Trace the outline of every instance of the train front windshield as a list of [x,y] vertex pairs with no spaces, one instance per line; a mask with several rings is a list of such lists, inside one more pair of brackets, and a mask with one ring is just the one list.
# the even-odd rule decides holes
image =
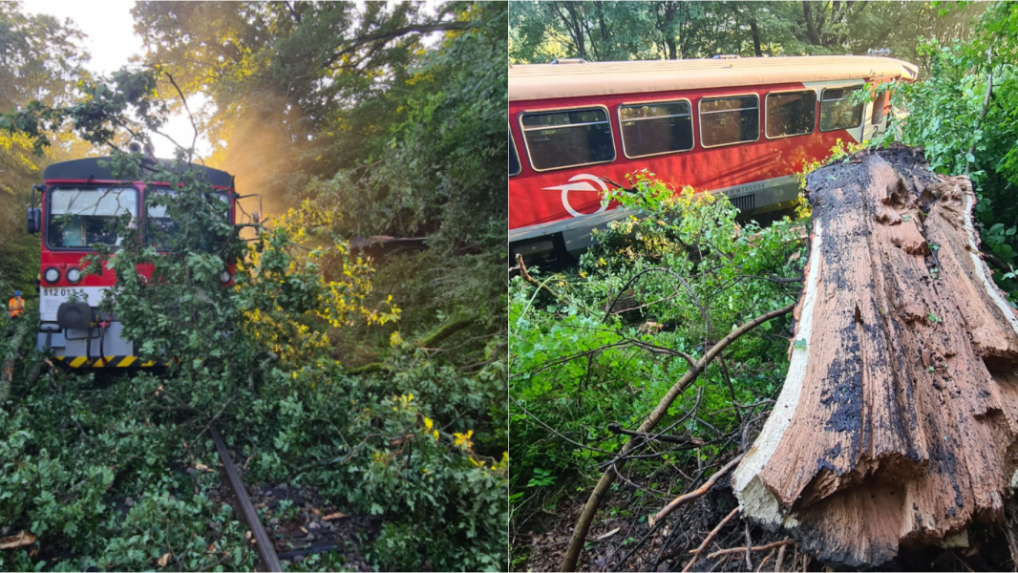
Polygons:
[[120,242],[117,229],[122,217],[129,213],[132,220],[136,220],[138,213],[138,194],[135,188],[116,188],[58,189],[49,191],[47,242],[49,247],[57,249],[84,249],[94,244],[103,244],[111,246],[118,246]]
[[[146,195],[146,217],[147,225],[146,234],[148,243],[161,251],[167,251],[180,235],[182,230],[178,222],[174,221],[166,205],[156,203],[163,203],[167,201],[155,199],[175,195],[176,191],[163,188],[149,190]],[[229,212],[230,198],[226,192],[216,192],[212,195],[224,203],[224,217],[229,219]]]

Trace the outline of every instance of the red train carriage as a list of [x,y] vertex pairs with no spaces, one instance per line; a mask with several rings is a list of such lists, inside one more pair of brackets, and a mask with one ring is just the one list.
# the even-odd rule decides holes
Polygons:
[[[97,310],[106,290],[114,287],[117,280],[113,272],[83,276],[81,258],[94,251],[92,245],[103,244],[115,247],[119,241],[115,220],[129,213],[132,224],[141,224],[142,231],[166,227],[168,221],[165,207],[151,204],[150,200],[155,194],[171,192],[168,185],[121,182],[98,162],[107,158],[88,158],[49,165],[44,172],[44,183],[35,187],[42,192],[40,207],[30,207],[28,219],[29,231],[41,233],[40,314],[41,321],[38,336],[38,349],[51,348],[57,360],[70,367],[122,367],[153,366],[152,362],[141,363],[135,355],[133,343],[121,337],[121,325],[115,316],[106,316]],[[203,170],[207,181],[229,205],[228,214],[232,223],[238,197],[233,187],[233,177],[224,171],[198,166],[191,167]],[[220,278],[225,285],[233,278],[228,271]]]
[[858,56],[800,57],[586,63],[579,59],[550,64],[512,66],[509,70],[509,241],[512,249],[525,255],[547,254],[560,247],[572,253],[590,246],[590,230],[628,215],[614,205],[602,206],[601,197],[608,185],[603,178],[624,183],[626,174],[645,168],[677,189],[688,185],[699,191],[724,192],[743,213],[759,213],[791,206],[799,193],[793,174],[801,169],[803,162],[825,158],[838,140],[858,143],[886,130],[887,99],[858,105],[849,98],[867,83],[917,79],[917,66],[896,59]]

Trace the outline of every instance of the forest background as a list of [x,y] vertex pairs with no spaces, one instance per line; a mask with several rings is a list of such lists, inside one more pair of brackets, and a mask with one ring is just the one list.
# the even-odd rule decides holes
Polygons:
[[[4,340],[4,358],[18,359],[9,384],[0,383],[1,536],[28,534],[32,542],[0,553],[0,569],[251,570],[256,556],[213,475],[202,469],[219,465],[207,429],[214,421],[245,464],[245,481],[261,490],[285,484],[319,506],[285,503],[261,509],[262,521],[278,532],[328,525],[320,517],[330,507],[349,517],[343,544],[287,564],[294,569],[500,570],[507,564],[506,283],[506,139],[501,131],[506,105],[507,5],[456,1],[443,3],[177,2],[137,3],[131,14],[145,47],[131,68],[104,78],[88,73],[75,23],[27,13],[19,3],[0,3],[0,233],[0,292],[23,291],[28,301],[28,322],[36,321],[39,236],[24,233],[31,188],[50,162],[104,155],[129,140],[125,127],[142,128],[153,138],[170,113],[186,112],[215,151],[205,164],[236,174],[239,193],[261,193],[267,223],[260,239],[245,246],[208,214],[193,182],[184,185],[178,215],[196,224],[187,258],[155,258],[158,271],[181,279],[162,294],[126,280],[117,302],[126,327],[144,335],[142,355],[165,351],[178,358],[168,371],[97,375],[50,369],[35,348],[34,330],[19,347]],[[236,290],[212,287],[215,309],[193,287],[234,261],[239,263]],[[406,237],[411,248],[357,250],[355,238]],[[128,266],[148,256],[126,239],[115,263]],[[203,93],[210,106],[183,110],[184,97]],[[180,326],[180,304],[194,313]],[[0,334],[16,330],[3,316]],[[204,252],[210,240],[225,248]]]
[[[743,335],[687,385],[684,381],[712,346],[737,327],[796,302],[801,286],[808,208],[763,228],[740,218],[726,199],[703,203],[676,198],[650,175],[636,172],[625,183],[638,191],[636,197],[619,192],[614,196],[646,218],[625,221],[599,235],[599,245],[581,257],[576,268],[559,271],[531,266],[529,275],[513,278],[510,288],[510,454],[515,466],[510,479],[512,568],[557,569],[569,562],[578,517],[596,481],[611,482],[589,533],[579,537],[579,567],[618,570],[682,567],[684,556],[730,510],[735,499],[722,491],[648,527],[648,517],[680,495],[694,491],[750,444],[785,380],[791,319],[778,317]],[[1018,97],[1014,64],[1018,61],[1018,5],[1004,2],[610,2],[548,2],[515,2],[510,5],[509,56],[511,63],[546,63],[562,57],[601,60],[703,58],[725,53],[753,57],[881,52],[920,65],[920,81],[891,88],[894,108],[905,112],[874,145],[902,143],[923,148],[933,170],[947,174],[970,174],[979,197],[976,215],[986,257],[998,285],[1015,300],[1018,158]],[[653,438],[636,430],[664,406]],[[834,161],[860,147],[843,145],[831,152]],[[637,449],[628,454],[622,448],[636,439]],[[803,174],[820,165],[803,165]]]

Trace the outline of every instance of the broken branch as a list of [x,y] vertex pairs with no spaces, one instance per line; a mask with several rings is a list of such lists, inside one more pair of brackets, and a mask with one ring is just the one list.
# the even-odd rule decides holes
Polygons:
[[740,512],[740,508],[736,507],[711,531],[698,548],[694,551],[691,559],[683,569],[681,573],[688,573],[697,560],[699,556],[708,545],[723,527]]
[[740,454],[718,471],[705,483],[700,487],[693,491],[678,497],[658,512],[649,518],[648,522],[650,527],[653,527],[656,522],[670,514],[682,505],[700,497],[709,491],[717,482],[720,478],[736,466],[742,459],[744,455]]
[[[681,378],[667,393],[638,429],[637,431],[647,433],[659,423],[677,397],[689,387],[703,371],[723,350],[740,337],[763,323],[791,312],[796,307],[794,303],[783,308],[769,312],[754,319],[734,330],[717,343],[693,366]],[[613,482],[615,473],[610,468],[603,473],[591,494],[578,521],[563,560],[561,571],[574,571],[591,523],[602,499]],[[618,457],[622,458],[636,447],[640,440],[630,440],[623,445]]]

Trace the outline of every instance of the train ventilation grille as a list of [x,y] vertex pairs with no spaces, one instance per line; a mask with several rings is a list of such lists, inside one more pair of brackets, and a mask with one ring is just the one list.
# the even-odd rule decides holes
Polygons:
[[738,197],[730,198],[731,203],[742,212],[752,212],[755,208],[755,193]]

